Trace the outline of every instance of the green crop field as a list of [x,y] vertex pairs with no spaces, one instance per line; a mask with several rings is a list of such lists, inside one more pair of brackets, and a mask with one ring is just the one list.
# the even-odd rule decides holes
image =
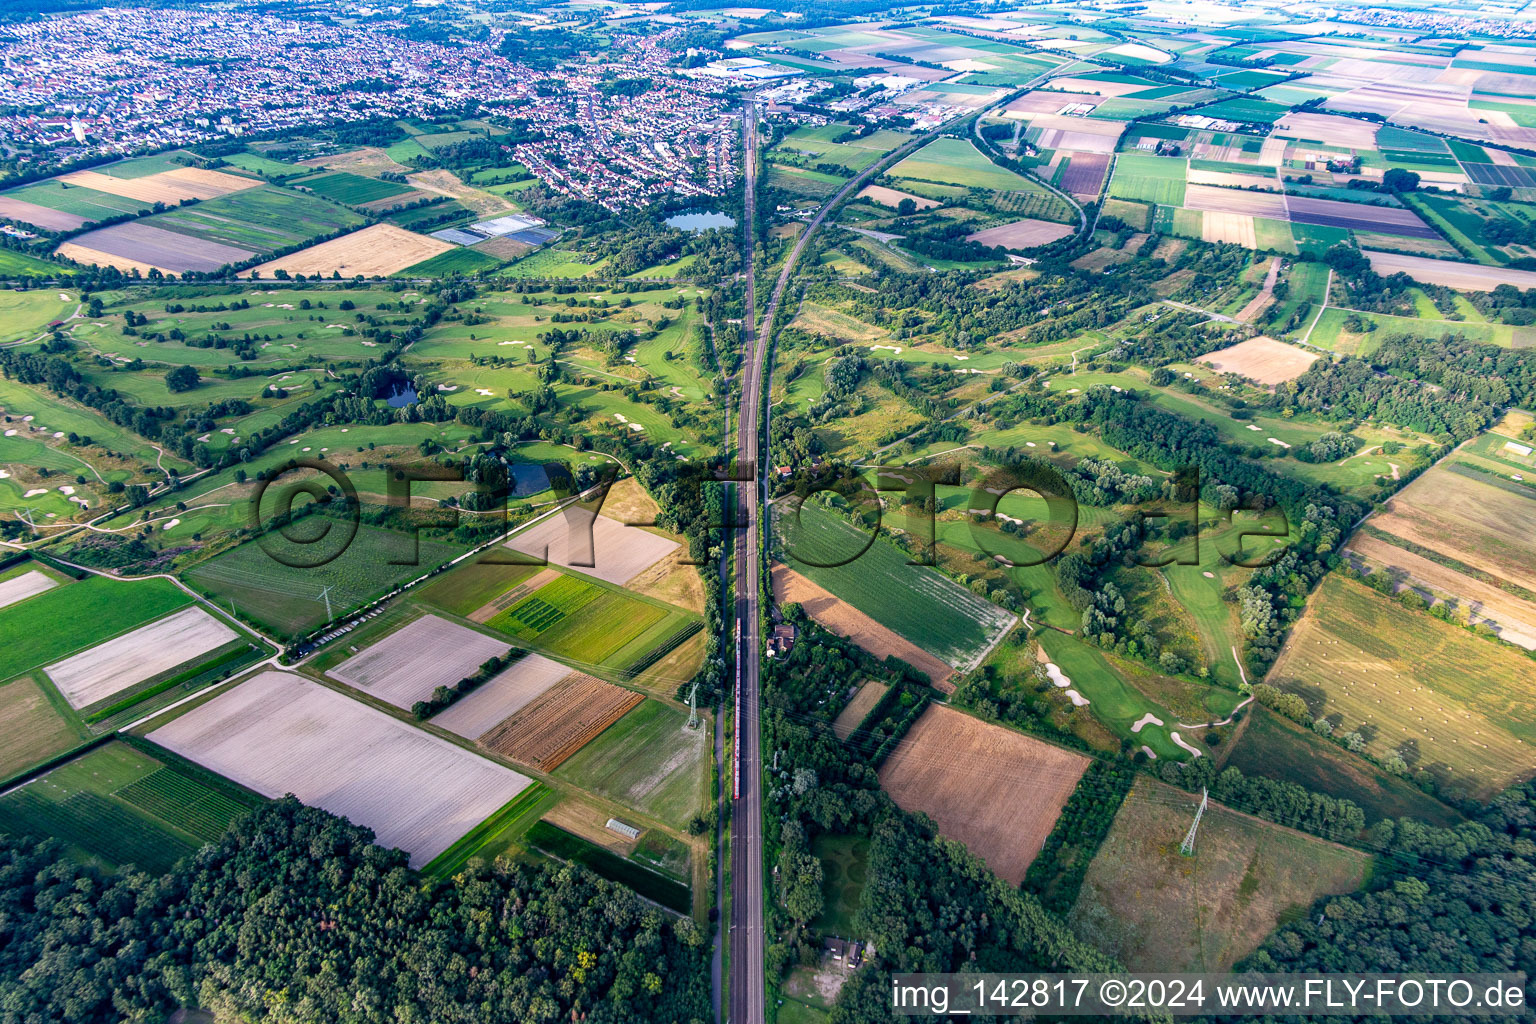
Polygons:
[[[781,540],[783,560],[793,569],[918,646],[956,668],[973,664],[1007,628],[1015,616],[962,588],[930,568],[910,565],[908,554],[879,539],[862,552],[870,537],[832,513],[806,504],[797,519],[776,506],[775,529]],[[841,561],[848,564],[813,565]]]
[[788,166],[776,163],[768,163],[766,169],[766,184],[770,187],[811,197],[822,198],[831,197],[847,180],[837,176],[814,170]]
[[[278,555],[269,554],[260,540],[251,540],[187,571],[186,580],[225,608],[233,605],[236,615],[283,635],[299,635],[323,624],[327,619],[322,590],[331,587],[330,604],[337,615],[377,598],[399,583],[423,574],[458,554],[459,548],[423,537],[419,539],[419,554],[414,557],[412,537],[367,525],[360,525],[350,545],[330,562],[310,568],[292,567],[279,560],[312,560],[324,543],[311,546],[290,543],[274,532],[265,539]],[[342,523],[318,515],[295,525],[292,532],[306,538],[324,524],[341,535]]]
[[578,577],[564,574],[488,621],[488,625],[519,640],[531,641],[602,595],[601,588]]
[[1156,203],[1162,206],[1182,207],[1185,199],[1186,162],[1181,159],[1158,157],[1135,153],[1123,153],[1117,156],[1108,194],[1116,198]]
[[145,220],[150,225],[190,236],[209,239],[263,253],[290,247],[315,237],[362,224],[363,218],[350,210],[312,195],[274,186],[244,190],[169,211]]
[[503,564],[487,561],[474,560],[445,574],[437,581],[427,586],[416,596],[418,600],[461,617],[465,617],[503,593],[522,583],[540,571],[541,566],[529,565]]
[[1314,595],[1267,681],[1304,697],[1313,715],[1330,719],[1337,734],[1360,731],[1368,754],[1382,761],[1401,754],[1412,768],[1430,768],[1447,776],[1447,787],[1484,799],[1513,782],[1528,777],[1536,752],[1536,677],[1527,658],[1421,612],[1412,611],[1358,583],[1331,575]]
[[1353,801],[1365,811],[1369,823],[1388,818],[1413,817],[1445,828],[1456,824],[1462,817],[1406,780],[1385,773],[1372,764],[1349,753],[1338,744],[1284,718],[1260,705],[1249,709],[1247,723],[1226,754],[1223,764],[1237,767],[1248,775],[1257,775],[1295,783],[1311,790]]
[[395,277],[441,277],[456,274],[470,275],[492,271],[503,264],[503,260],[472,248],[460,247],[445,252],[398,272]]
[[1241,122],[1269,124],[1275,122],[1289,110],[1286,106],[1251,97],[1236,97],[1198,108],[1194,113],[1201,116]]
[[1003,191],[1034,191],[1041,187],[1019,175],[994,164],[968,140],[939,138],[899,162],[886,173],[893,178],[922,180],[965,187],[985,188]]
[[538,782],[532,782],[522,790],[504,807],[477,826],[423,868],[423,874],[438,878],[450,878],[473,859],[492,861],[522,840],[532,826],[556,804],[559,794]]
[[1078,899],[1067,918],[1073,930],[1131,970],[1186,971],[1223,971],[1255,949],[1295,908],[1307,908],[1320,896],[1352,892],[1367,880],[1371,866],[1370,855],[1212,805],[1202,817],[1196,857],[1181,856],[1178,845],[1200,799],[1143,777],[1137,780],[1089,868]]
[[526,838],[529,845],[543,853],[563,861],[584,865],[603,877],[622,883],[644,897],[682,914],[687,914],[691,909],[691,892],[689,886],[605,849],[545,821],[539,821],[528,830]]
[[230,787],[217,789],[190,772],[161,762],[120,741],[96,748],[0,798],[0,832],[54,837],[111,868],[132,864],[152,872],[163,872],[205,843],[217,839],[232,821],[256,805],[255,799]]
[[167,579],[129,581],[93,576],[85,580],[58,587],[0,611],[0,680],[8,679],[63,658],[191,604],[194,599]]
[[104,220],[127,214],[148,211],[152,205],[142,201],[101,192],[82,186],[69,184],[51,179],[2,193],[4,197],[14,199],[85,218],[89,222]]
[[325,197],[349,205],[361,205],[409,193],[414,190],[409,186],[345,172],[330,172],[301,180],[294,184]]
[[20,677],[0,687],[0,779],[7,778],[72,748],[88,736],[78,718],[56,694],[32,677]]
[[[76,269],[39,259],[8,249],[0,250],[0,280],[12,280],[25,277],[45,279],[52,278],[68,278],[74,275]],[[6,326],[0,328],[0,339],[10,328],[8,322]],[[4,318],[0,316],[0,323],[5,323]]]
[[649,698],[611,726],[555,770],[556,777],[650,815],[680,830],[706,806],[708,779],[707,730],[687,728],[688,712]]
[[224,162],[230,166],[269,178],[280,178],[302,173],[308,174],[311,169],[300,165],[287,163],[273,159],[252,151],[249,150],[223,157]]

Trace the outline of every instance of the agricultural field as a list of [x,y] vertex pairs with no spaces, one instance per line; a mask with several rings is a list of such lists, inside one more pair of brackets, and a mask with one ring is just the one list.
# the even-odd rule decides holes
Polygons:
[[673,828],[683,829],[691,817],[703,809],[707,800],[708,728],[688,729],[688,711],[649,698],[624,715],[555,770],[555,777],[654,817]]
[[1510,284],[1522,289],[1536,288],[1536,271],[1515,270],[1506,268],[1382,252],[1369,252],[1372,270],[1384,276],[1400,272],[1426,283],[1440,285],[1462,291],[1490,291],[1502,284]]
[[1207,364],[1222,373],[1234,373],[1270,387],[1292,380],[1304,373],[1318,357],[1315,353],[1262,336],[1200,356],[1197,361]]
[[572,674],[570,667],[538,654],[525,654],[510,666],[432,718],[432,724],[472,741],[478,739],[493,728],[511,717],[551,688]]
[[241,273],[242,277],[273,278],[280,274],[331,277],[387,277],[453,249],[453,244],[428,236],[416,234],[387,223],[377,223],[359,230],[269,261]]
[[240,638],[240,634],[202,608],[194,605],[44,668],[48,677],[75,709],[84,709],[102,703],[179,666],[197,661]]
[[1512,586],[1507,590],[1500,586],[1498,578],[1488,573],[1443,563],[1453,559],[1426,548],[1419,553],[1393,543],[1392,536],[1373,529],[1358,533],[1350,539],[1346,552],[1361,570],[1383,572],[1393,581],[1396,593],[1411,589],[1430,602],[1444,602],[1447,607],[1464,611],[1468,623],[1486,626],[1502,639],[1530,650],[1536,650],[1536,596]]
[[287,793],[375,831],[379,845],[406,850],[412,867],[422,867],[516,797],[531,781],[526,777],[312,681],[285,672],[265,671],[152,729],[147,738],[171,751],[272,799]]
[[115,268],[124,272],[158,270],[169,273],[210,272],[245,260],[256,255],[255,251],[178,233],[155,226],[146,220],[128,222],[84,233],[63,244],[55,251],[81,264]]
[[934,819],[941,834],[966,845],[1000,877],[1018,886],[1087,766],[1089,759],[998,725],[986,723],[949,707],[929,706],[878,769],[881,784],[903,810],[922,811]]
[[362,224],[363,218],[339,205],[290,189],[260,186],[146,218],[142,223],[161,229],[258,253],[265,253],[303,243],[311,238]]
[[329,675],[363,692],[404,709],[429,699],[438,687],[452,685],[473,674],[485,661],[508,653],[508,645],[476,631],[429,613],[413,620],[329,670]]
[[1255,949],[1277,925],[1308,909],[1320,897],[1351,892],[1368,880],[1372,860],[1367,854],[1231,811],[1214,802],[1203,815],[1193,858],[1180,855],[1179,847],[1200,798],[1141,777],[1122,805],[1112,827],[1089,868],[1078,899],[1067,920],[1079,935],[1134,971],[1224,971]]
[[47,573],[37,568],[32,568],[30,562],[0,574],[0,609],[37,595],[59,585],[59,581]]
[[962,672],[974,667],[1015,621],[1017,616],[958,586],[931,568],[909,565],[910,556],[883,541],[874,540],[833,513],[806,504],[796,516],[775,505],[774,527],[788,567],[946,664]]
[[947,692],[954,687],[950,680],[955,671],[952,667],[801,574],[783,565],[775,565],[772,572],[774,598],[777,604],[798,603],[810,618],[829,631],[848,638],[877,658],[895,657],[926,675],[934,686]]
[[1236,767],[1249,776],[1260,776],[1294,783],[1314,791],[1349,800],[1361,807],[1369,824],[1385,818],[1411,817],[1448,828],[1462,819],[1458,813],[1418,788],[1410,781],[1385,772],[1306,727],[1290,721],[1262,706],[1250,705],[1243,724],[1222,757],[1221,765]]
[[163,872],[207,842],[219,839],[228,825],[260,802],[246,792],[160,760],[122,741],[110,741],[0,797],[0,832],[56,838],[80,856],[109,868],[133,866],[155,873]]
[[126,581],[96,576],[55,588],[0,610],[0,680],[8,679],[58,661],[192,604],[193,598],[167,580]]
[[1466,566],[1526,592],[1536,592],[1536,556],[1528,540],[1536,526],[1536,495],[1528,495],[1493,476],[1466,469],[1454,461],[1429,470],[1387,502],[1382,511],[1370,518],[1369,525],[1393,537],[1436,552],[1455,565]]
[[631,527],[607,516],[593,515],[579,507],[547,518],[528,529],[521,531],[507,542],[507,546],[532,558],[558,565],[622,587],[679,548],[678,543],[638,527]]
[[[337,615],[377,598],[399,584],[422,575],[461,552],[455,547],[423,537],[415,541],[406,535],[361,524],[352,542],[336,557],[320,566],[304,567],[314,554],[305,544],[287,545],[278,533],[250,541],[187,570],[185,579],[223,607],[233,607],[235,615],[283,635],[302,635],[329,620],[322,592],[330,587],[330,606]],[[268,552],[268,547],[278,552],[279,558]]]
[[344,171],[335,171],[293,181],[295,186],[349,206],[368,206],[384,200],[409,196],[414,190],[408,186],[375,178],[370,178]]
[[513,604],[498,600],[483,624],[505,635],[519,646],[534,649],[585,668],[618,671],[629,679],[648,668],[698,631],[701,625],[694,615],[647,597],[566,573],[539,576],[537,589],[521,590]]
[[0,779],[9,779],[21,772],[67,751],[85,741],[87,733],[79,721],[51,690],[31,676],[23,676],[0,686]]
[[856,694],[839,713],[832,725],[834,733],[840,741],[846,741],[885,694],[888,688],[885,684],[868,682],[860,686]]
[[1020,176],[994,164],[968,140],[941,138],[930,143],[891,167],[885,174],[892,179],[923,181],[969,188],[983,188],[1004,191],[1033,191],[1040,187]]
[[576,674],[537,697],[516,714],[480,737],[478,742],[487,749],[543,772],[551,772],[643,701],[641,694],[583,674]]
[[1331,575],[1314,595],[1266,680],[1305,699],[1313,716],[1328,718],[1336,735],[1357,730],[1365,741],[1364,752],[1383,765],[1399,757],[1410,771],[1427,771],[1439,778],[1442,789],[1485,799],[1509,784],[1530,777],[1536,743],[1536,690],[1526,655],[1496,645],[1423,612],[1410,610],[1356,582]]

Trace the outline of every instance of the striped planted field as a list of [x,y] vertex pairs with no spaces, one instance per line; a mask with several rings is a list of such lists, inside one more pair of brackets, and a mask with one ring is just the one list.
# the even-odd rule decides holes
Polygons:
[[552,771],[643,700],[643,695],[586,675],[576,675],[551,689],[514,716],[481,737],[480,743],[496,752],[545,772]]

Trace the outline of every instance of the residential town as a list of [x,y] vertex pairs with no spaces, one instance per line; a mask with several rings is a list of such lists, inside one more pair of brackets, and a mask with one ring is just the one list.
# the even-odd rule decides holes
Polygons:
[[[12,25],[0,80],[0,137],[18,175],[30,175],[79,160],[152,151],[228,136],[249,138],[325,124],[439,115],[473,101],[487,114],[520,121],[543,137],[517,145],[517,156],[553,190],[593,201],[613,210],[647,203],[670,193],[692,196],[718,194],[732,184],[736,172],[728,155],[736,132],[717,84],[686,79],[668,64],[678,55],[664,46],[667,36],[618,36],[602,64],[536,72],[497,54],[498,36],[454,46],[403,38],[387,31],[284,20],[253,12],[234,11],[216,20],[188,10],[109,9]],[[640,80],[642,95],[608,95],[600,86],[616,79]]]

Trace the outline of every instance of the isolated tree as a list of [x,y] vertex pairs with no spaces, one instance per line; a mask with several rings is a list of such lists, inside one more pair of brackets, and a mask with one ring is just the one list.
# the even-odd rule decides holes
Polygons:
[[1383,185],[1388,191],[1401,193],[1415,191],[1419,187],[1420,177],[1417,173],[1400,168],[1390,168],[1383,174]]
[[165,374],[165,383],[171,392],[184,392],[197,387],[200,382],[200,376],[197,370],[189,365],[181,365],[173,368]]

